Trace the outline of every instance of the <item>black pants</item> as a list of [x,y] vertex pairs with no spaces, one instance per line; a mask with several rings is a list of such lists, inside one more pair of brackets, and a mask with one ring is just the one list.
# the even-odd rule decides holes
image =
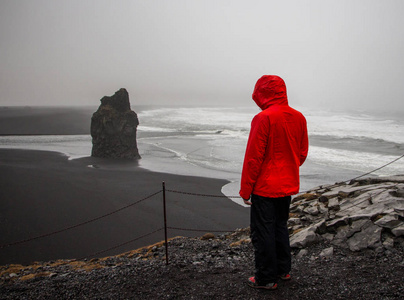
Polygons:
[[289,215],[289,208],[291,200],[291,196],[276,198],[270,198],[254,195],[251,198],[252,203],[251,210],[251,238],[255,253],[255,279],[260,284],[266,284],[270,282],[277,282],[279,275],[289,273],[291,269],[291,256],[287,223]]

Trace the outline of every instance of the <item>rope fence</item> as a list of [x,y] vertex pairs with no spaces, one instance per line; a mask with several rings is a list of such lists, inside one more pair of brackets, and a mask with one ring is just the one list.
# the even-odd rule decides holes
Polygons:
[[[339,186],[343,184],[345,184],[363,177],[367,175],[369,175],[381,169],[386,167],[391,164],[403,158],[404,156],[404,154],[395,159],[379,167],[368,172],[353,178],[340,182],[336,183],[332,185],[327,185],[326,188],[331,188]],[[324,189],[325,188],[321,186],[315,189],[310,189],[305,192],[315,191]]]
[[193,229],[187,228],[173,227],[169,226],[166,228],[174,230],[197,232],[212,232],[225,233],[230,231],[232,230],[216,230],[200,229]]
[[164,229],[163,227],[161,228],[160,228],[151,232],[138,237],[131,240],[117,245],[91,254],[81,258],[79,260],[87,259],[91,257],[97,256],[104,253],[109,251],[114,250],[121,247],[136,241],[140,239],[144,238],[160,231]]
[[[229,232],[232,230],[216,230],[198,229],[186,228],[167,226],[166,203],[166,192],[185,195],[202,197],[230,199],[237,198],[241,199],[243,197],[237,196],[231,196],[195,193],[173,190],[165,188],[165,184],[163,181],[162,185],[162,189],[141,199],[108,213],[83,222],[50,232],[29,238],[0,245],[0,250],[9,247],[29,242],[54,235],[86,225],[110,216],[127,209],[162,193],[163,197],[164,225],[165,226],[145,234],[128,241],[86,256],[81,259],[97,256],[106,252],[116,249],[134,242],[141,239],[152,235],[163,230],[165,235],[166,261],[168,265],[168,240],[167,229],[194,232]],[[376,169],[356,177],[333,185],[327,186],[327,188],[337,187],[338,186],[344,184],[375,172],[395,162],[404,157],[404,154],[388,163]],[[310,189],[309,191],[315,191],[324,188]],[[369,199],[364,199],[361,203],[368,200]],[[361,204],[357,203],[352,206]],[[377,196],[377,194],[372,196]]]
[[161,190],[157,192],[137,201],[121,208],[111,212],[95,218],[67,227],[62,229],[47,233],[43,234],[30,238],[2,245],[0,245],[0,249],[24,243],[43,238],[64,232],[70,230],[83,226],[96,221],[112,215],[124,210],[146,200],[151,198],[156,195],[162,192]]
[[169,192],[181,194],[195,196],[205,197],[216,198],[237,198],[241,199],[243,197],[239,196],[233,196],[217,195],[205,194],[195,193],[179,191],[167,189],[166,191]]
[[404,154],[391,161],[390,162],[383,165],[369,172],[365,173],[361,175],[351,179],[347,181],[344,182],[349,182],[365,176],[375,172],[399,160],[404,157]]

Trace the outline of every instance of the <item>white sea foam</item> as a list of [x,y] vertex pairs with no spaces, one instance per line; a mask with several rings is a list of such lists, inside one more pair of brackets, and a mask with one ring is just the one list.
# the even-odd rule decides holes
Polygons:
[[[169,137],[159,137],[155,139],[139,139],[139,148],[145,143],[154,143],[155,151],[144,153],[145,162],[152,161],[154,155],[164,155],[176,163],[163,171],[185,174],[198,170],[192,175],[208,176],[228,179],[232,181],[224,190],[226,195],[237,194],[244,153],[248,137],[251,120],[258,110],[253,108],[197,108],[163,109],[147,111],[143,122],[155,124],[177,130],[177,135]],[[317,184],[330,183],[371,171],[393,160],[399,156],[404,148],[403,134],[404,130],[404,124],[398,120],[382,118],[363,114],[333,113],[322,111],[311,111],[307,112],[300,110],[306,115],[311,143],[307,162],[303,169],[303,188],[311,188],[310,184]],[[380,175],[387,175],[404,173],[404,159],[374,173]],[[158,169],[164,164],[159,160],[160,165],[154,164],[146,166],[154,170]],[[194,135],[182,136],[182,132],[193,131]],[[144,116],[139,113],[139,119]]]
[[[138,113],[140,123],[139,130],[138,146],[142,159],[139,165],[154,171],[228,179],[233,182],[232,186],[237,186],[241,171],[251,120],[259,110],[253,107],[235,108],[163,108],[144,110]],[[315,182],[324,180],[324,174],[327,173],[330,181],[337,177],[331,174],[368,172],[389,162],[403,154],[404,146],[404,121],[357,113],[335,113],[300,109],[305,115],[308,122],[310,145],[308,164],[303,168],[304,178]],[[0,147],[59,151],[73,158],[91,155],[91,138],[88,134],[76,136],[0,136]],[[404,174],[404,159],[403,159],[375,173],[381,175]]]
[[166,128],[159,127],[147,126],[143,125],[139,125],[137,129],[140,132],[170,132],[174,130]]
[[333,136],[339,138],[345,138],[349,137],[358,138],[382,139],[386,141],[402,144],[404,144],[404,122],[390,118],[386,119],[382,119],[381,117],[362,114],[354,114],[332,113],[324,111],[318,111],[314,112],[309,112],[306,116],[308,123],[308,129],[311,135]]
[[[386,155],[378,154],[378,153],[350,151],[350,150],[333,149],[313,146],[310,149],[310,160],[315,163],[330,168],[335,168],[351,170],[366,173],[378,168],[396,159],[397,156]],[[385,175],[404,174],[404,159],[403,159],[395,162],[395,163],[381,169],[373,173],[377,175]]]
[[257,109],[251,109],[250,107],[234,108],[213,108],[205,107],[203,108],[162,108],[143,111],[138,114],[139,119],[141,124],[148,124],[147,126],[153,125],[154,126],[180,132],[185,131],[201,131],[229,130],[233,131],[248,130],[252,117],[257,113]]

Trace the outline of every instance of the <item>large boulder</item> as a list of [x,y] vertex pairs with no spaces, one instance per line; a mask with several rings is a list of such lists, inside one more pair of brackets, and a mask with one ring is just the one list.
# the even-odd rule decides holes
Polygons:
[[140,157],[137,146],[136,135],[139,122],[136,113],[130,109],[130,105],[128,92],[122,88],[112,96],[105,96],[100,100],[101,104],[98,109],[93,115],[91,119],[91,133],[93,146],[91,155],[95,157],[112,158],[122,158],[139,159]]
[[302,248],[325,239],[333,245],[349,249],[353,251],[361,251],[367,249],[379,251],[388,250],[401,242],[404,235],[404,176],[398,175],[389,177],[369,178],[353,181],[348,184],[344,182],[331,185],[318,187],[293,198],[290,210],[292,216],[287,223],[291,233],[290,244],[292,248]]

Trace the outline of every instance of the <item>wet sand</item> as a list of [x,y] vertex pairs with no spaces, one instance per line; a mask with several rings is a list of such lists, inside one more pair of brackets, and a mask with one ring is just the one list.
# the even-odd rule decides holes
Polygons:
[[[220,190],[228,181],[208,178],[175,175],[148,171],[139,167],[136,161],[99,159],[90,157],[72,160],[57,152],[22,150],[0,149],[0,246],[62,229],[104,215],[142,199],[162,190],[162,181],[166,183],[166,189],[195,193],[222,195]],[[66,231],[36,240],[0,249],[0,265],[15,263],[26,264],[35,261],[45,261],[59,259],[82,258],[148,234],[164,226],[163,209],[163,197],[161,193],[119,212],[91,223]],[[210,230],[231,230],[249,226],[249,210],[238,205],[226,198],[212,198],[167,192],[167,226],[174,227],[200,229],[202,232],[175,230],[170,229],[167,234],[171,237],[179,235],[190,236],[199,236]],[[160,231],[116,249],[103,253],[99,256],[116,254],[164,240],[164,230]]]

